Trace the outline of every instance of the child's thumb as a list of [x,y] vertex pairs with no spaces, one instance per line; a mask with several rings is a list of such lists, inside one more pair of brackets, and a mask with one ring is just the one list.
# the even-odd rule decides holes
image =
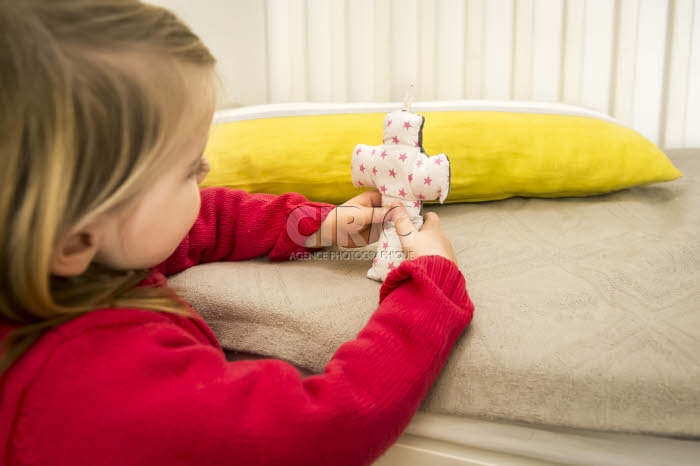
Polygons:
[[421,231],[426,230],[440,229],[440,220],[438,216],[435,212],[427,212],[424,216],[424,222],[422,228],[421,226]]
[[408,214],[404,205],[400,203],[396,203],[391,205],[391,213],[394,224],[402,246],[405,249],[412,245],[413,238],[412,235],[417,232]]

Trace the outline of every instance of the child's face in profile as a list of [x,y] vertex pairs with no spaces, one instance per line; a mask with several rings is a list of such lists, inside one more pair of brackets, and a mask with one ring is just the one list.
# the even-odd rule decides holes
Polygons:
[[119,269],[149,268],[159,264],[171,255],[192,227],[198,215],[200,206],[200,195],[198,185],[205,177],[209,169],[209,164],[203,156],[203,151],[207,141],[211,118],[186,135],[171,155],[172,162],[164,172],[154,179],[151,187],[135,202],[109,217],[101,227],[95,261]]
[[209,165],[203,155],[216,103],[215,88],[210,84],[211,74],[193,74],[188,77],[188,87],[197,90],[197,95],[187,102],[185,114],[196,120],[181,121],[168,145],[164,170],[152,175],[151,185],[125,205],[94,219],[90,224],[78,227],[61,240],[55,249],[51,261],[51,273],[58,276],[77,276],[85,272],[91,263],[100,264],[118,270],[149,269],[161,263],[173,253],[192,227],[198,215],[200,207],[199,185],[209,171]]

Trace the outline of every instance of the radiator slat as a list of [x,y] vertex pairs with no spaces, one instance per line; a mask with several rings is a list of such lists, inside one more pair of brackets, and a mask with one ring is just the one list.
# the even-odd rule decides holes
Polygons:
[[174,9],[199,33],[218,58],[220,74],[228,90],[220,104],[240,103],[246,105],[296,101],[331,102],[360,101],[401,101],[409,85],[414,83],[416,100],[503,99],[554,101],[586,106],[614,116],[664,147],[700,146],[700,0],[222,0],[154,0],[158,4]]

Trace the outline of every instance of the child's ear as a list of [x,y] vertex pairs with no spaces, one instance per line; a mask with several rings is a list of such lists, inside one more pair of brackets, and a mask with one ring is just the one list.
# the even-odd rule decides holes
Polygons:
[[97,253],[98,249],[95,233],[88,230],[71,232],[57,247],[52,258],[51,268],[51,272],[55,275],[67,277],[80,275],[87,269]]

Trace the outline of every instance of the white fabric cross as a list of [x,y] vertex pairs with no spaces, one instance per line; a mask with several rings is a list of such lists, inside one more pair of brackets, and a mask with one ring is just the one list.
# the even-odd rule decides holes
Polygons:
[[[397,200],[404,204],[416,229],[420,229],[424,220],[420,214],[423,200],[439,200],[442,204],[449,193],[450,179],[450,167],[448,158],[444,153],[428,157],[424,152],[422,145],[422,130],[425,117],[403,110],[388,113],[384,121],[383,144],[378,146],[357,145],[352,156],[352,180],[355,187],[375,187],[382,193],[382,206],[389,206]],[[395,269],[404,259],[401,243],[393,223],[388,221],[383,223],[383,230],[378,243],[378,251],[367,277],[382,282],[391,270]]]

